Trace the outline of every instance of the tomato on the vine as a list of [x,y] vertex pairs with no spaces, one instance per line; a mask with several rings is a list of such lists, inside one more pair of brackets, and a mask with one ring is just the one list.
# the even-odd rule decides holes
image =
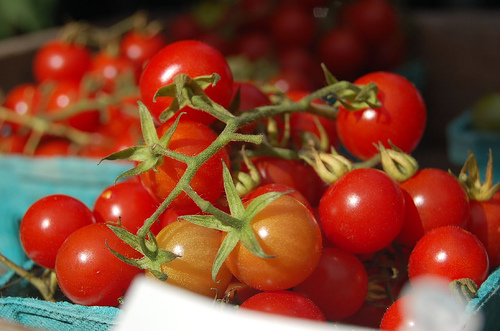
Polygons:
[[130,60],[139,71],[141,71],[146,63],[160,50],[167,45],[167,38],[161,33],[149,33],[145,31],[135,30],[131,30],[123,35],[123,36],[120,40],[120,55]]
[[301,294],[290,291],[270,291],[257,293],[246,300],[240,305],[240,309],[247,309],[265,313],[278,315],[324,322],[326,319],[320,308],[311,300]]
[[342,143],[349,153],[358,158],[364,160],[368,159],[379,152],[374,144],[382,143],[385,147],[390,148],[389,141],[405,153],[411,153],[417,146],[424,132],[427,117],[425,104],[419,90],[407,79],[397,74],[388,72],[372,72],[361,77],[354,81],[354,84],[362,84],[375,83],[378,88],[377,96],[382,105],[378,108],[365,108],[360,110],[350,111],[340,105],[336,122],[338,134]]
[[489,268],[489,262],[487,253],[485,247],[477,237],[468,231],[455,226],[442,226],[426,233],[416,244],[410,255],[408,266],[408,273],[410,281],[420,276],[428,275],[444,277],[450,281],[465,278],[469,278],[479,287],[488,276]]
[[294,287],[294,291],[301,294],[310,299],[319,307],[329,321],[340,320],[352,315],[361,307],[365,300],[368,290],[368,277],[364,266],[358,257],[341,249],[334,247],[325,247],[318,265],[314,271],[308,278],[298,285]]
[[[199,122],[187,120],[182,117],[179,122],[175,131],[171,138],[168,148],[175,152],[190,156],[194,156],[201,152],[206,148],[216,139],[217,135],[207,126]],[[229,165],[229,157],[225,149],[221,149],[210,158],[199,168],[190,184],[191,186],[201,197],[210,202],[214,202],[220,197],[223,192],[222,166],[222,160]],[[164,157],[162,163],[155,168],[141,174],[140,177],[143,184],[150,193],[156,198],[158,202],[162,202],[172,191],[187,168],[186,164],[168,157]],[[199,212],[199,208],[189,196],[183,192],[173,200],[170,206],[182,214],[193,213]],[[160,137],[166,132],[171,125],[171,122],[166,122],[158,128],[158,133]]]
[[274,256],[270,258],[262,258],[252,253],[239,242],[226,260],[226,264],[234,276],[244,283],[260,290],[281,290],[288,289],[298,284],[308,277],[316,267],[320,258],[322,247],[321,232],[318,224],[311,211],[296,199],[288,195],[283,195],[260,211],[251,221],[251,225],[263,250],[266,254]]
[[[221,232],[181,220],[168,225],[161,230],[156,237],[159,248],[169,251],[180,256],[173,260],[161,266],[162,272],[168,276],[166,283],[181,287],[202,295],[213,298],[223,296],[226,290],[228,285],[232,280],[232,275],[224,263],[218,272],[215,283],[212,277],[212,266],[220,245],[222,236]],[[147,270],[146,275],[150,277],[155,277]]]
[[120,298],[124,296],[131,282],[142,270],[118,259],[111,251],[111,249],[128,258],[140,258],[141,254],[136,251],[113,233],[106,223],[95,223],[83,227],[72,233],[61,246],[56,257],[55,270],[59,286],[64,295],[75,304],[90,306],[118,306]]
[[83,202],[71,196],[60,194],[56,194],[46,196],[34,202],[25,213],[20,224],[20,240],[23,248],[29,258],[39,265],[50,269],[54,269],[56,260],[56,254],[63,243],[73,232],[82,227],[95,222],[92,212]]
[[371,168],[359,168],[346,173],[330,186],[324,194],[319,205],[320,222],[327,238],[335,245],[352,253],[373,253],[389,245],[396,237],[401,229],[404,219],[404,200],[401,190],[395,181],[385,173],[377,169]]
[[[6,93],[2,106],[20,115],[35,115],[39,112],[42,98],[42,94],[37,84],[31,83],[23,83],[14,87]],[[20,127],[20,125],[16,123],[6,121],[13,131],[17,131]],[[3,122],[0,126],[3,126]]]
[[90,66],[91,58],[91,51],[87,46],[61,40],[54,40],[48,42],[40,47],[35,54],[33,61],[33,74],[37,82],[54,81],[68,81],[79,82],[87,71]]
[[[175,76],[179,74],[186,74],[193,78],[205,75],[211,75],[216,73],[220,76],[220,80],[214,85],[206,88],[205,93],[215,102],[227,108],[231,102],[232,96],[233,76],[229,66],[226,60],[218,50],[211,46],[202,42],[194,40],[184,40],[171,43],[166,46],[152,57],[143,70],[140,78],[139,85],[141,95],[141,99],[154,117],[158,118],[161,113],[171,104],[173,98],[167,97],[159,97],[154,99],[156,92],[162,87],[172,83]],[[179,111],[187,111],[186,119],[196,120],[205,124],[209,124],[215,121],[214,117],[202,111],[196,110],[186,106]]]

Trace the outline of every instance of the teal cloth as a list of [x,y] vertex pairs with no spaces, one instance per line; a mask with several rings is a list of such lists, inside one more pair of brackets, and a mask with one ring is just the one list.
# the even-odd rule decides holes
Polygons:
[[19,223],[29,206],[37,200],[47,195],[54,194],[67,194],[79,199],[91,209],[97,197],[107,186],[112,185],[117,175],[133,167],[130,163],[111,161],[106,161],[98,165],[98,159],[67,157],[35,158],[21,156],[10,156],[0,155],[0,213],[1,217],[0,236],[0,252],[14,262],[20,264],[27,260],[19,241]]

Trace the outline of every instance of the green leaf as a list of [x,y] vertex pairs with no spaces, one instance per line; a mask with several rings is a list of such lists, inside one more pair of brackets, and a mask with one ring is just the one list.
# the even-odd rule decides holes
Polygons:
[[240,239],[240,235],[239,231],[232,231],[227,234],[222,243],[218,251],[212,267],[212,278],[215,283],[216,281],[216,277],[221,267],[224,263],[226,259],[236,246]]
[[183,112],[179,114],[179,115],[175,120],[175,121],[167,130],[162,136],[160,139],[160,145],[166,148],[167,148],[174,133],[178,126],[181,116],[185,115],[186,113],[187,112]]
[[321,63],[321,67],[323,70],[327,84],[330,85],[332,85],[338,83],[338,81],[333,75],[327,68],[325,64],[323,63]]
[[159,142],[159,140],[154,122],[150,112],[142,102],[139,102],[139,109],[141,125],[142,132],[145,142],[147,146],[151,146]]
[[123,241],[133,248],[135,250],[139,252],[141,252],[141,246],[139,242],[139,238],[138,237],[127,230],[121,227],[116,225],[108,224],[107,226]]
[[251,200],[247,207],[245,211],[245,222],[249,223],[254,217],[268,205],[283,195],[291,193],[293,191],[287,191],[285,192],[269,192],[261,195]]
[[234,183],[231,173],[226,164],[222,160],[223,166],[223,179],[226,196],[230,210],[231,215],[237,218],[241,218],[245,213],[245,208],[239,196]]
[[219,231],[229,232],[233,230],[232,227],[219,220],[216,216],[212,215],[184,215],[179,217],[179,218],[187,221],[191,223],[212,229],[221,230]]

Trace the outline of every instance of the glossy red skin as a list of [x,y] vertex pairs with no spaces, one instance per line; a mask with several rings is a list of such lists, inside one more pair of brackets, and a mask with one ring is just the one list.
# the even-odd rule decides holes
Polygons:
[[[20,115],[28,114],[29,115],[36,115],[39,111],[40,104],[41,100],[41,93],[36,84],[32,83],[23,83],[14,87],[8,91],[3,102],[3,107],[7,108]],[[14,131],[16,131],[20,128],[20,124],[7,122]]]
[[36,53],[33,60],[33,74],[37,82],[69,80],[75,82],[79,82],[90,66],[91,58],[91,51],[85,46],[79,45],[75,43],[70,43],[60,40],[53,40],[41,46]]
[[283,192],[292,191],[288,194],[295,198],[305,205],[309,209],[312,211],[312,208],[309,202],[300,192],[289,186],[284,184],[276,183],[269,183],[271,184],[260,185],[256,188],[245,195],[242,199],[244,201],[248,201],[256,197],[266,193],[273,192]]
[[[329,140],[329,146],[336,148],[334,149],[339,149],[339,138],[337,137],[335,120],[305,112],[295,112],[290,115],[290,124],[291,136],[294,142],[297,146],[301,146],[301,141],[300,136],[305,132],[309,132],[315,134],[320,139],[320,133],[317,125],[314,119],[316,117],[324,129]],[[308,95],[308,91],[302,91],[296,90],[294,91],[288,91],[287,96],[293,101],[298,102],[304,97]],[[322,100],[315,100],[313,103],[321,104]]]
[[133,61],[127,58],[116,55],[112,55],[111,53],[105,51],[101,51],[93,55],[89,69],[89,75],[91,75],[103,83],[102,90],[108,93],[113,93],[116,89],[118,79],[124,79],[124,75],[130,74],[135,81],[138,82],[141,68],[140,67],[136,67]]
[[420,170],[411,178],[403,182],[399,183],[400,187],[407,192],[413,201],[413,207],[411,204],[412,200],[408,198],[407,209],[408,216],[399,235],[398,241],[409,247],[411,247],[427,232],[435,228],[443,226],[452,225],[464,228],[467,226],[470,211],[469,200],[465,191],[461,185],[454,176],[441,169],[435,168],[425,168]]
[[395,181],[382,171],[372,168],[360,168],[348,172],[330,186],[324,194],[319,205],[320,222],[327,238],[335,245],[352,253],[360,254],[373,253],[389,245],[397,236],[403,224],[404,218],[404,200],[401,190]]
[[375,45],[383,41],[394,33],[399,28],[399,15],[397,9],[390,0],[358,0],[346,3],[340,10],[339,15],[339,21],[340,25],[351,27],[363,38],[365,42],[371,45]]
[[129,258],[140,258],[141,255],[116,236],[105,223],[96,223],[81,228],[70,235],[61,247],[57,255],[55,270],[60,289],[70,301],[76,304],[87,306],[112,306],[116,307],[119,305],[118,298],[124,296],[131,282],[136,275],[144,273],[143,271],[120,260],[111,252],[110,248]]
[[487,253],[485,247],[477,237],[471,233],[461,228],[454,226],[443,226],[428,232],[419,240],[410,255],[408,266],[408,273],[410,281],[420,276],[427,275],[432,275],[445,277],[451,281],[463,278],[470,278],[479,287],[488,276],[489,268],[489,262]]
[[[198,154],[205,149],[216,139],[217,135],[208,127],[199,122],[186,120],[182,117],[177,128],[170,141],[168,148],[176,152],[186,155],[193,156]],[[201,197],[210,202],[214,202],[223,194],[222,165],[222,159],[229,167],[229,157],[225,149],[221,149],[203,164],[198,170],[191,182],[191,186]],[[150,170],[141,174],[140,177],[143,184],[150,193],[160,204],[167,197],[177,184],[179,179],[185,171],[186,167],[185,163],[169,158],[165,157],[163,163],[154,170]],[[198,206],[188,197],[186,193],[183,192],[175,198],[169,206],[182,214],[196,213],[200,211]],[[157,130],[160,138],[170,125],[166,123]]]
[[390,149],[389,140],[396,146],[407,153],[411,153],[418,145],[425,129],[427,115],[425,103],[418,89],[409,81],[400,75],[388,72],[372,72],[357,79],[353,84],[367,84],[371,82],[375,83],[379,89],[377,96],[383,105],[378,109],[367,108],[357,111],[349,111],[341,106],[336,119],[337,129],[340,139],[345,148],[355,157],[364,160],[368,159],[378,153],[377,149],[373,144],[382,143]]
[[[158,206],[157,202],[149,193],[139,181],[123,181],[110,186],[103,190],[94,202],[93,211],[96,222],[118,223],[131,232],[135,234],[139,228],[143,226],[145,220],[151,216],[156,210]],[[159,223],[155,222],[150,229],[155,235],[160,230]]]
[[252,161],[259,172],[261,179],[260,184],[262,185],[274,183],[280,183],[292,187],[301,193],[309,202],[312,207],[317,206],[321,197],[328,186],[321,180],[312,167],[305,163],[300,161],[283,159],[271,157],[260,157],[258,158],[253,158]]
[[312,300],[321,310],[325,315],[326,319],[330,321],[337,321],[343,319],[352,315],[360,309],[364,302],[368,291],[368,277],[364,266],[361,262],[358,257],[341,249],[333,247],[324,247],[321,258],[319,263],[315,270],[307,279],[292,289],[297,292]]
[[479,240],[483,243],[487,250],[489,258],[491,270],[496,269],[500,264],[500,192],[498,190],[490,200],[482,201],[470,200],[470,217],[467,228],[471,232],[477,236]]
[[[161,50],[154,56],[150,60],[142,72],[139,83],[142,101],[150,111],[154,117],[158,119],[161,113],[171,104],[172,98],[168,97],[158,97],[154,102],[154,96],[161,87],[173,83],[174,77],[181,73],[189,75],[192,78],[205,75],[219,74],[221,78],[216,85],[207,87],[205,93],[215,102],[227,108],[232,100],[232,94],[233,78],[232,73],[226,60],[220,52],[211,46],[202,42],[193,40],[184,40],[169,44]],[[185,118],[199,121],[205,124],[209,124],[215,121],[214,117],[206,113],[185,106],[181,111],[187,111]]]
[[281,48],[298,46],[299,47],[307,47],[312,41],[317,31],[317,23],[313,14],[312,11],[307,10],[303,5],[286,2],[283,2],[276,7],[269,21],[269,32],[275,44]]
[[67,195],[55,194],[46,196],[34,202],[25,213],[21,221],[20,228],[20,239],[24,250],[29,258],[39,265],[51,269],[55,268],[56,255],[59,249],[68,236],[78,229],[82,227],[95,222],[95,220],[90,209],[82,201]]
[[317,321],[326,321],[324,314],[314,302],[300,294],[290,291],[269,291],[258,293],[244,301],[240,306],[241,309],[248,309],[265,313],[273,314],[290,317],[307,319]]
[[412,299],[408,296],[403,296],[394,302],[388,309],[383,316],[380,325],[380,330],[387,331],[395,331],[403,329],[405,330],[420,329],[418,322],[414,319],[407,317],[404,312],[405,310],[404,306],[408,305],[407,301]]
[[120,52],[121,56],[126,58],[133,62],[136,68],[142,71],[143,67],[150,58],[167,45],[167,39],[163,34],[159,33],[153,34],[135,30],[131,30],[123,35],[123,36],[120,40]]
[[318,55],[320,60],[337,79],[351,81],[359,77],[359,75],[365,68],[368,51],[364,42],[352,29],[335,27],[323,34],[318,42],[317,49]]
[[[59,81],[53,83],[52,87],[48,93],[46,103],[46,114],[52,115],[64,112],[67,108],[76,104],[81,101],[80,94],[80,84],[70,81]],[[100,122],[100,112],[96,109],[87,109],[89,110],[84,110],[68,117],[56,121],[61,123],[65,123],[78,130],[88,132],[93,132],[98,129]]]

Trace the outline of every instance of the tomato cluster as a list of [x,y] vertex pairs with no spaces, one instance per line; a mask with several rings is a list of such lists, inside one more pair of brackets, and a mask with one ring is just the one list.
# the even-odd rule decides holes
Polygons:
[[[308,319],[394,329],[404,323],[404,316],[389,316],[399,309],[388,307],[399,298],[402,286],[424,275],[437,275],[448,282],[469,279],[478,287],[500,262],[497,185],[492,184],[491,172],[484,184],[479,186],[472,156],[458,177],[438,168],[420,168],[410,154],[419,145],[426,123],[426,106],[418,90],[408,79],[388,71],[376,71],[358,76],[353,83],[339,80],[324,66],[325,87],[282,91],[273,81],[238,80],[222,52],[204,41],[189,39],[167,42],[134,31],[121,39],[123,50],[110,70],[109,54],[98,53],[91,56],[85,48],[72,43],[51,43],[42,48],[34,63],[38,83],[23,87],[20,104],[8,97],[9,111],[48,115],[57,109],[57,97],[50,108],[44,108],[51,95],[60,89],[69,101],[71,93],[82,88],[85,77],[98,78],[100,88],[87,90],[86,100],[115,100],[109,104],[56,119],[70,126],[73,116],[86,116],[75,121],[77,131],[98,134],[113,132],[126,137],[129,127],[118,124],[127,114],[121,106],[138,103],[128,125],[141,129],[142,137],[121,147],[95,152],[104,161],[123,159],[135,164],[97,197],[91,209],[70,196],[50,195],[34,203],[25,214],[20,227],[21,242],[28,256],[36,263],[54,272],[62,293],[75,304],[118,306],[133,278],[140,273],[240,307]],[[384,25],[367,30],[360,4],[381,5],[379,0],[362,0],[345,7],[345,20],[371,43],[386,39],[392,20],[386,17]],[[74,71],[70,59],[62,72],[43,61],[54,45],[59,53],[68,47],[82,57]],[[128,83],[107,75],[111,72],[122,78],[130,78],[137,94],[120,94]],[[293,39],[278,37],[284,46],[307,41],[298,33]],[[25,127],[14,119],[8,129],[20,134]],[[140,53],[132,50],[134,42],[143,46]],[[90,118],[95,118],[97,127],[89,128]],[[108,136],[92,147],[101,148]],[[286,24],[275,16],[273,24]],[[280,26],[271,33],[279,37]],[[293,15],[283,9],[279,15]],[[53,86],[46,93],[40,87]],[[80,71],[86,62],[89,71]],[[129,65],[119,68],[118,61]],[[304,27],[300,33],[312,33]],[[242,5],[258,2],[242,1]]]

